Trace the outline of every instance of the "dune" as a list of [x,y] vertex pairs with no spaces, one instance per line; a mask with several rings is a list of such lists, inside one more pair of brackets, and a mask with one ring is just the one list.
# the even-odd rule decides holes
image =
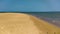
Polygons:
[[34,16],[26,14],[20,13],[0,13],[0,34],[60,34],[60,28],[56,26],[45,21],[41,19],[39,19]]

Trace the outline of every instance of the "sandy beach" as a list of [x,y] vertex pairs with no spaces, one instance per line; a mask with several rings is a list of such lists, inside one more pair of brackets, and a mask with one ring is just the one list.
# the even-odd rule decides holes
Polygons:
[[55,25],[49,23],[41,19],[39,19],[31,15],[19,13],[0,13],[0,34],[47,34],[48,31],[48,34],[54,34],[55,31],[57,33],[55,34],[60,34],[60,28],[55,26]]

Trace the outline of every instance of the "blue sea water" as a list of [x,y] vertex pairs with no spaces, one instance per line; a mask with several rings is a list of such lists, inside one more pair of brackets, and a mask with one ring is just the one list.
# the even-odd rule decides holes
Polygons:
[[53,24],[59,27],[60,27],[60,13],[58,12],[25,12],[25,14],[27,14],[35,16],[39,19],[41,19],[48,22],[49,23]]

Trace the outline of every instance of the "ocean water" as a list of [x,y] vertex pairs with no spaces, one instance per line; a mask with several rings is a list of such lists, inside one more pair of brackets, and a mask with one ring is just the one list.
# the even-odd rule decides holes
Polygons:
[[60,27],[60,13],[58,12],[24,12],[27,14],[31,15],[36,16],[36,17],[46,21],[59,27]]

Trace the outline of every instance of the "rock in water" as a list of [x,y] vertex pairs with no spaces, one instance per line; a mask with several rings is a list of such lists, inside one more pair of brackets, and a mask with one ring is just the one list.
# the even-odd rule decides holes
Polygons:
[[0,13],[0,34],[48,34],[46,33],[50,34],[54,34],[56,32],[58,34],[60,34],[60,28],[48,23],[49,22],[46,22],[40,19],[38,19],[35,17],[30,15],[19,13]]

